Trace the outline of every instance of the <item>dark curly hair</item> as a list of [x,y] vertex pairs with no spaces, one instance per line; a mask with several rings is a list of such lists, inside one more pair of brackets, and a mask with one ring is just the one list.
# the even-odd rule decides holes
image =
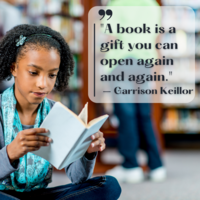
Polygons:
[[[73,74],[74,63],[72,55],[68,45],[60,33],[55,31],[48,27],[41,25],[37,26],[35,25],[23,24],[14,27],[9,31],[5,35],[0,42],[0,80],[9,80],[13,77],[10,69],[13,63],[18,61],[29,49],[35,49],[43,47],[44,48],[49,49],[53,48],[58,51],[61,60],[57,77],[55,85],[55,90],[62,91],[66,89],[69,81],[70,76]],[[21,46],[16,47],[16,40],[22,35],[27,37],[27,41]],[[44,34],[51,35],[51,37],[38,35],[36,34]]]

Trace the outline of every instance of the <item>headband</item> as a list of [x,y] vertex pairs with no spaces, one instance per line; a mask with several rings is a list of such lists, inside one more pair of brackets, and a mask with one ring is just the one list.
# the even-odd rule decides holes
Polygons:
[[26,42],[24,41],[27,41],[33,37],[31,36],[35,36],[36,35],[40,36],[53,37],[51,35],[45,34],[32,34],[34,35],[30,35],[28,38],[22,35],[20,35],[19,39],[16,40],[16,45],[17,47],[22,45]]

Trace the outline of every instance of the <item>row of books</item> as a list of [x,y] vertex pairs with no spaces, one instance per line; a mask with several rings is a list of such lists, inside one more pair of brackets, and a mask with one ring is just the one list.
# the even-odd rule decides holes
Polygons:
[[196,83],[195,94],[195,98],[198,98],[199,102],[198,100],[199,109],[200,107],[200,83],[198,83],[197,85]]
[[21,11],[22,15],[22,23],[27,24],[38,24],[48,26],[57,31],[64,37],[66,41],[69,45],[71,50],[75,53],[79,54],[82,50],[83,49],[82,45],[83,35],[83,24],[81,20],[75,20],[72,16],[73,11],[70,11],[77,8],[78,9],[77,5],[82,6],[81,4],[78,4],[79,0],[73,1],[68,1],[46,0],[31,0],[24,4],[17,4],[18,9]]
[[67,107],[74,112],[74,113],[79,114],[81,106],[80,104],[81,104],[80,100],[80,96],[79,92],[73,91],[58,92],[53,90],[48,96],[48,98],[53,100],[57,102],[58,101],[65,105]]
[[200,132],[200,110],[179,109],[166,109],[164,112],[162,121],[162,125],[161,125],[163,132],[168,133],[172,132],[173,133],[182,132],[195,133]]
[[72,18],[68,18],[61,16],[58,15],[54,16],[50,16],[46,17],[44,16],[40,18],[37,20],[37,24],[39,24],[51,27],[52,29],[57,31],[61,33],[61,34],[65,39],[68,44],[69,44],[70,48],[73,52],[78,53],[82,52],[83,29],[83,25],[82,21],[78,20],[73,20]]
[[79,17],[83,15],[84,10],[80,0],[29,0],[27,3],[28,8],[29,12],[29,15],[33,17],[37,17],[42,15],[45,14],[57,14],[59,13],[68,16],[75,17]]
[[194,24],[196,21],[195,27],[195,31],[199,31],[200,29],[200,21],[199,23],[200,15],[200,9],[194,11],[193,9],[188,9],[188,7],[171,6],[167,6],[162,9],[162,25],[165,27],[176,27],[176,29],[180,29],[185,31],[188,32],[194,32]]
[[195,62],[195,77],[196,83],[200,83],[200,59],[196,59]]
[[197,56],[200,56],[200,34],[197,34],[195,38],[195,52]]
[[82,87],[82,80],[80,76],[80,56],[78,55],[73,55],[74,63],[75,63],[74,67],[74,71],[73,71],[74,73],[70,78],[68,87],[70,91],[71,90],[80,90]]
[[48,26],[57,31],[61,33],[61,34],[65,39],[69,45],[71,50],[75,53],[79,54],[82,50],[83,49],[82,45],[83,35],[83,24],[81,20],[77,20],[72,16],[78,16],[77,12],[82,14],[81,15],[84,13],[80,11],[80,6],[82,9],[82,6],[80,0],[76,0],[74,1],[70,0],[68,1],[46,0],[31,0],[24,4],[17,4],[18,10],[19,8],[22,14],[22,19],[23,23],[34,24],[38,24]]

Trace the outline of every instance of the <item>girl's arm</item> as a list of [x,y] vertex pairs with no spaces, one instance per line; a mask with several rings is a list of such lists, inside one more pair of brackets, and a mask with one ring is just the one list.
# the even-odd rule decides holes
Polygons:
[[6,146],[1,149],[0,150],[0,180],[2,180],[9,176],[11,173],[17,170],[18,170],[19,164],[19,160],[17,160],[11,164],[9,159],[8,157],[7,150],[7,146]]
[[[18,160],[11,164],[9,159],[8,157],[7,150],[7,146],[4,146],[4,141],[2,125],[1,120],[0,121],[0,180],[2,180],[6,178],[8,176],[13,172],[17,170],[18,169],[19,161],[20,160]],[[0,114],[1,115],[1,112]],[[1,119],[1,116],[0,117]]]
[[88,160],[90,159],[86,158],[86,155],[84,156],[80,159],[72,163],[68,166],[65,169],[67,175],[73,184],[78,184],[83,182],[91,178],[91,176],[92,176],[95,164],[97,153],[93,153],[94,157],[92,160]]

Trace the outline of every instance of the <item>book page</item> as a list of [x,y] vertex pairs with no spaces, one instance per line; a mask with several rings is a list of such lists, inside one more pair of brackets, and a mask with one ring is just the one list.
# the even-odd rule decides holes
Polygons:
[[88,137],[89,137],[93,134],[99,131],[99,130],[102,126],[109,116],[108,115],[104,115],[100,117],[95,120],[94,123],[93,123],[89,126],[87,128],[83,135],[84,135],[84,136],[81,142],[86,141]]
[[87,102],[81,112],[78,116],[87,126],[88,118],[88,102]]
[[87,125],[87,127],[89,127],[98,122],[99,121],[100,121],[107,116],[108,118],[108,115],[105,115],[101,116],[90,121]]
[[62,163],[60,168],[62,168],[79,159],[84,155],[92,141],[91,136],[93,134],[99,131],[99,130],[104,123],[108,117],[108,115],[105,115],[98,118],[97,118],[96,122],[95,122],[89,127],[85,130],[70,152],[67,158]]
[[[90,138],[86,143],[85,141],[84,145],[79,145],[79,144],[82,139],[80,138],[74,146],[72,150],[70,152],[67,157],[63,162],[60,167],[61,169],[67,166],[77,160],[83,157],[89,146],[92,140]],[[83,132],[82,137],[84,134]]]

